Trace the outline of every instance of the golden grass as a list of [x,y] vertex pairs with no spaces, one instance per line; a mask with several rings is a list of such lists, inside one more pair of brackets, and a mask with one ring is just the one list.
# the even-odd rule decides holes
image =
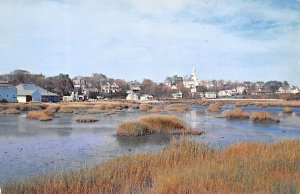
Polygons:
[[225,116],[228,118],[244,119],[249,119],[250,117],[249,113],[245,111],[243,111],[240,109],[237,109],[233,110],[229,110],[225,112]]
[[236,107],[240,107],[245,106],[253,105],[256,103],[249,101],[237,101],[235,104]]
[[285,107],[283,111],[285,113],[291,114],[293,111],[294,110],[290,107]]
[[243,194],[254,193],[300,193],[300,141],[286,141],[270,145],[264,144],[245,143],[230,146],[224,150],[219,150],[211,149],[203,145],[186,141],[181,142],[170,145],[168,149],[156,154],[137,154],[129,156],[121,156],[92,168],[84,168],[75,172],[63,173],[52,176],[46,176],[18,183],[7,184],[2,186],[3,193],[71,193],[75,194],[84,193],[155,193],[159,194],[170,193],[187,193],[191,194],[206,193],[239,193]]
[[269,101],[267,102],[256,102],[255,105],[258,106],[266,107],[270,106],[285,107],[300,107],[300,101]]
[[221,110],[220,106],[215,104],[210,104],[207,109],[209,111],[216,112],[220,112]]
[[147,125],[151,131],[158,132],[167,132],[171,130],[178,130],[187,129],[187,127],[186,123],[179,119],[175,116],[171,115],[149,115],[141,117],[140,117],[138,121],[143,124]]
[[148,126],[139,122],[130,121],[128,122],[124,122],[119,125],[117,131],[117,135],[122,136],[143,136],[152,132],[148,129]]
[[93,102],[69,102],[61,103],[60,106],[61,106],[59,112],[66,113],[78,113],[80,112],[92,114],[97,114],[102,113],[113,110],[120,110],[131,107],[136,104],[132,103],[119,101],[97,101]]
[[188,105],[184,104],[170,104],[172,105],[168,105],[167,108],[168,111],[175,111],[184,112],[189,110],[190,108]]
[[53,119],[53,116],[48,114],[47,112],[43,111],[29,111],[27,115],[27,118],[35,120],[44,121],[49,121]]
[[120,124],[117,130],[117,135],[124,136],[141,136],[154,133],[163,133],[177,135],[200,135],[204,133],[202,130],[196,129],[192,129],[187,127],[186,123],[174,116],[170,115],[149,115],[141,117],[140,117],[138,121],[134,122],[132,121],[126,122],[124,122]]
[[5,104],[0,104],[0,108],[9,109],[16,109],[22,111],[26,111],[37,110],[46,109],[48,106],[48,104],[44,103],[9,103]]
[[165,110],[163,106],[159,105],[160,106],[156,106],[150,110],[152,111],[150,112],[161,112]]
[[93,117],[79,117],[74,120],[77,122],[96,122],[99,120]]
[[0,113],[1,114],[19,114],[22,112],[20,110],[9,108],[10,109],[2,110]]
[[143,111],[147,111],[152,109],[152,106],[148,104],[142,104],[139,106],[139,110]]
[[279,119],[270,113],[268,112],[252,112],[252,117],[253,121],[265,121],[276,122],[280,122]]
[[61,107],[62,106],[58,105],[54,104],[56,105],[49,105],[45,110],[46,113],[50,115],[54,114],[54,113],[58,112]]

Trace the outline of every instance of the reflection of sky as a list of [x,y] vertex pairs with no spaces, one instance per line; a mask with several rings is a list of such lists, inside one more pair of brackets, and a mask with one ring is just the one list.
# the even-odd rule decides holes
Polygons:
[[[35,73],[42,72],[47,75],[52,75],[60,73],[68,73],[72,76],[81,75],[88,75],[95,72],[102,72],[110,76],[124,78],[128,80],[141,79],[147,77],[161,81],[167,76],[175,74],[184,75],[191,72],[192,67],[198,68],[200,79],[260,80],[287,80],[295,84],[300,85],[298,77],[300,70],[300,46],[300,2],[296,0],[236,1],[229,0],[223,1],[175,0],[130,0],[126,1],[94,0],[80,0],[76,1],[66,0],[22,1],[11,0],[1,2],[0,9],[0,73],[7,73],[15,69],[27,69]],[[132,73],[132,69],[139,73]]]

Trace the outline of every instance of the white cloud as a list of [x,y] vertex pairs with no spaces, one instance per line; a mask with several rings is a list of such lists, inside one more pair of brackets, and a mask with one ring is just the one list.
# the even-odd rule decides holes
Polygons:
[[[223,66],[241,71],[252,63],[254,71],[261,65],[270,64],[282,69],[284,68],[283,61],[289,62],[291,66],[299,65],[295,61],[300,52],[299,25],[300,17],[297,11],[285,8],[279,9],[265,2],[241,1],[214,1],[152,0],[139,1],[135,0],[114,2],[116,1],[81,0],[83,1],[41,1],[37,3],[26,3],[19,1],[0,3],[0,52],[5,54],[0,55],[0,65],[0,71],[10,71],[19,64],[28,64],[27,69],[35,71],[43,64],[43,69],[53,74],[60,71],[63,63],[65,70],[72,74],[81,73],[90,73],[90,71],[101,71],[113,74],[116,70],[126,75],[130,74],[127,67],[134,67],[139,68],[143,66],[144,72],[139,74],[139,78],[154,74],[156,79],[161,79],[170,73],[190,70],[190,66],[195,66],[199,68],[206,66],[217,69]],[[271,28],[263,28],[269,21],[277,24]],[[272,77],[277,78],[277,73],[265,72]],[[217,79],[213,72],[209,72],[208,77]],[[152,68],[166,69],[158,73]],[[245,78],[236,73],[236,79]],[[251,21],[259,23],[250,27]],[[83,64],[88,70],[80,69]],[[248,75],[242,72],[240,74]]]

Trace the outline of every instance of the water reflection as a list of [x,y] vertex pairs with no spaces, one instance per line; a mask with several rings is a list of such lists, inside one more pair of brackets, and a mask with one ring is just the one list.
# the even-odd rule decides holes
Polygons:
[[138,147],[142,145],[149,145],[153,144],[158,145],[164,145],[168,144],[171,140],[171,135],[163,134],[151,134],[153,135],[148,135],[141,137],[142,136],[134,137],[129,137],[121,136],[123,137],[117,136],[116,137],[116,138],[119,144],[119,146],[124,147]]
[[[41,122],[27,119],[25,113],[18,116],[0,116],[0,182],[11,180],[15,180],[25,176],[32,177],[49,171],[58,170],[63,170],[67,167],[71,169],[75,169],[84,165],[92,165],[101,161],[110,159],[118,155],[140,152],[156,152],[166,147],[170,142],[172,138],[170,135],[163,135],[157,134],[140,137],[118,137],[115,135],[118,124],[124,121],[133,120],[137,120],[139,117],[149,113],[136,110],[134,113],[121,112],[110,116],[105,116],[101,114],[92,115],[100,121],[95,123],[77,123],[74,121],[77,115],[69,114],[61,114],[60,117],[48,122]],[[254,123],[250,120],[236,120],[222,118],[223,113],[213,113],[206,111],[207,107],[203,106],[194,105],[192,110],[184,113],[175,112],[165,113],[163,114],[173,114],[186,121],[189,127],[203,129],[206,135],[192,137],[195,141],[207,144],[214,147],[224,147],[233,144],[247,141],[254,142],[271,142],[289,139],[293,139],[300,140],[300,108],[293,108],[293,114],[282,114],[283,107],[272,107],[264,108],[251,106],[242,108],[248,111],[269,111],[280,117],[281,123]],[[224,110],[233,109],[233,106],[228,106],[223,108]]]

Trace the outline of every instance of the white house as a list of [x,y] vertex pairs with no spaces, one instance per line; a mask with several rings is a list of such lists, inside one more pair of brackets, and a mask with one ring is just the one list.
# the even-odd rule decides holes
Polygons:
[[295,94],[300,92],[298,88],[297,87],[288,85],[289,86],[284,86],[280,87],[276,93],[287,94]]
[[179,91],[177,92],[172,94],[173,99],[182,99],[183,97],[183,95],[181,91]]
[[4,101],[12,103],[17,102],[17,91],[16,87],[12,86],[14,85],[4,83],[0,83],[0,101]]
[[221,97],[228,97],[233,96],[235,92],[231,90],[222,90],[218,92],[218,96]]
[[137,101],[138,100],[138,96],[135,92],[131,91],[129,91],[127,96],[126,99],[126,100],[131,101]]
[[114,82],[112,83],[114,84],[110,84],[108,81],[106,84],[101,87],[101,91],[104,93],[110,94],[111,93],[117,93],[121,91],[121,90],[118,85]]
[[145,94],[141,96],[140,99],[142,101],[150,101],[154,100],[154,97],[150,95]]
[[200,80],[198,80],[197,76],[196,71],[197,70],[193,69],[193,72],[191,76],[188,76],[183,79],[183,84],[185,88],[189,88],[190,89],[195,88],[200,85]]
[[215,99],[217,96],[216,92],[206,92],[205,94],[205,98],[211,99]]
[[236,88],[236,90],[237,94],[243,95],[242,94],[246,91],[246,87],[242,86],[240,86]]

